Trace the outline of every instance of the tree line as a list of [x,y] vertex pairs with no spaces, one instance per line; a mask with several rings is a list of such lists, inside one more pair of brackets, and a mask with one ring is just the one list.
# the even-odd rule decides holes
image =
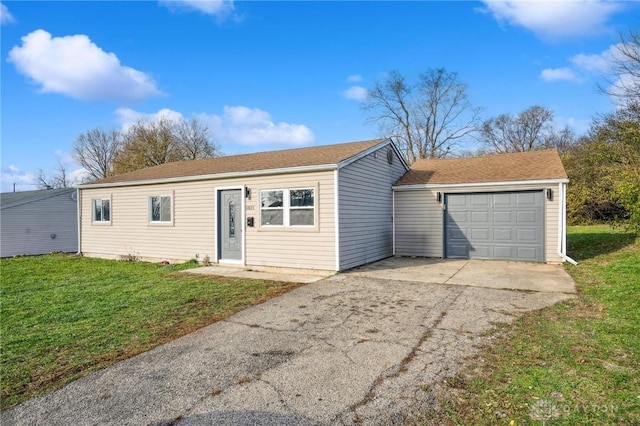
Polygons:
[[[469,99],[467,86],[455,73],[442,68],[429,69],[420,75],[415,83],[411,83],[398,71],[391,71],[384,80],[376,82],[361,105],[368,116],[368,122],[377,126],[381,136],[391,137],[398,146],[409,164],[419,159],[466,155],[519,152],[556,147],[560,154],[570,179],[568,194],[568,214],[571,224],[597,222],[630,223],[640,232],[640,35],[633,31],[617,45],[618,53],[610,57],[609,85],[601,90],[618,99],[619,105],[616,112],[595,117],[589,133],[578,137],[567,127],[557,130],[553,125],[553,112],[544,106],[534,105],[516,114],[505,113],[482,120],[480,108],[474,106]],[[139,121],[125,130],[110,130],[94,129],[78,136],[73,145],[73,157],[87,172],[91,181],[168,162],[220,156],[221,152],[209,129],[195,119]],[[49,180],[41,170],[38,178],[42,187],[69,187],[67,170],[59,163],[57,173]],[[481,142],[481,147],[473,151],[459,149],[469,139]]]
[[[162,118],[156,121],[140,120],[130,126],[125,130],[115,130],[93,129],[79,135],[73,143],[73,159],[87,171],[87,181],[100,179],[169,162],[215,157],[222,155],[220,148],[214,139],[211,131],[196,118],[173,120]],[[43,188],[58,188],[71,186],[68,172],[62,163],[59,163],[56,172],[48,178],[41,169],[37,177],[39,186]]]
[[[415,83],[411,83],[398,71],[389,72],[385,80],[376,82],[361,107],[368,113],[368,120],[378,126],[381,135],[393,138],[409,164],[419,159],[440,158],[455,155],[475,155],[531,151],[539,149],[557,148],[569,177],[567,209],[570,224],[601,222],[623,223],[640,233],[640,35],[632,30],[627,37],[622,36],[615,55],[610,56],[608,86],[600,89],[617,100],[618,106],[615,112],[598,116],[593,121],[588,134],[577,137],[568,127],[557,129],[553,127],[553,112],[544,106],[534,105],[516,114],[504,114],[481,120],[480,109],[472,105],[467,94],[467,85],[459,79],[457,73],[441,68],[428,70],[420,75]],[[474,151],[456,150],[462,142],[469,139],[479,141],[482,146]]]

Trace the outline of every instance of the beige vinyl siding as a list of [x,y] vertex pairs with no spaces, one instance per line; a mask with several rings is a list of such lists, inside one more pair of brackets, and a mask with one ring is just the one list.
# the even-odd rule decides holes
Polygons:
[[[338,171],[339,209],[339,231],[340,271],[388,257],[393,255],[393,228],[392,185],[407,172],[404,165],[390,146],[386,146],[346,166]],[[387,152],[391,149],[394,157],[391,166],[387,160]]]
[[396,189],[395,196],[395,214],[396,218],[395,233],[396,255],[409,256],[443,257],[443,227],[444,213],[440,204],[436,200],[436,192],[442,192],[444,201],[444,193],[498,192],[511,191],[543,190],[549,188],[553,189],[553,200],[548,200],[544,197],[545,220],[544,224],[545,236],[544,240],[545,262],[562,262],[557,253],[558,241],[558,219],[559,197],[558,184],[541,185],[537,184],[533,185],[522,184],[516,185],[453,187],[442,186],[437,188],[406,190]]
[[[130,254],[146,260],[158,260],[185,261],[197,257],[202,260],[206,255],[213,261],[217,260],[217,238],[216,189],[246,186],[251,192],[250,198],[243,197],[246,216],[241,218],[245,235],[245,264],[252,265],[331,270],[335,269],[335,249],[333,209],[333,171],[281,175],[119,187],[82,189],[81,199],[82,209],[82,250],[85,255],[115,258]],[[297,232],[299,228],[279,229],[265,229],[260,227],[259,193],[260,189],[276,189],[306,187],[310,186],[319,188],[316,197],[318,222],[317,227]],[[149,223],[149,197],[154,195],[172,195],[173,223]],[[111,198],[111,222],[107,224],[92,224],[91,203],[92,198]],[[246,217],[254,217],[254,228],[246,227]]]
[[71,196],[76,191],[70,191],[51,197],[5,208],[0,211],[0,257],[7,257],[21,255],[36,255],[54,252],[76,252],[78,248],[77,203]]
[[[249,186],[251,190],[251,200],[247,200],[247,216],[254,216],[255,227],[247,228],[246,241],[246,261],[248,265],[283,267],[307,269],[335,270],[335,231],[334,208],[334,184],[333,171],[273,176],[266,176],[254,179]],[[315,199],[317,224],[312,228],[304,227],[277,228],[260,226],[260,190],[306,188],[310,187],[317,188]]]

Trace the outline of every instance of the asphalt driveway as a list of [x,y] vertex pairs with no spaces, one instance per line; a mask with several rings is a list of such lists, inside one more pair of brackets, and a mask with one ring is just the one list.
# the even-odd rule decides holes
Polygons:
[[572,283],[560,266],[540,265],[550,268],[539,271],[540,280],[547,283],[538,289],[522,288],[523,282],[536,281],[527,263],[488,262],[483,278],[473,270],[474,262],[438,261],[395,258],[396,266],[376,264],[309,284],[165,345],[87,376],[43,397],[35,398],[2,413],[1,424],[48,424],[216,425],[389,424],[401,421],[433,405],[432,386],[454,374],[459,363],[492,338],[487,332],[496,323],[508,323],[524,312],[539,309],[571,297]]

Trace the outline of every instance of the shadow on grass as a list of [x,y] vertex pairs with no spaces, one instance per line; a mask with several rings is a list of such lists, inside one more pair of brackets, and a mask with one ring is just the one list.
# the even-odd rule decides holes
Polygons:
[[634,244],[638,236],[633,233],[614,230],[612,228],[607,232],[586,232],[568,233],[567,238],[568,254],[578,262],[586,260],[602,255],[615,252],[623,248]]

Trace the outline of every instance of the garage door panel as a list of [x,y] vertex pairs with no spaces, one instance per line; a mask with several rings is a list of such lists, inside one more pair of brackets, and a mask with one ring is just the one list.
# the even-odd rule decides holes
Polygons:
[[471,222],[475,224],[478,223],[488,223],[489,221],[489,212],[484,211],[482,212],[477,211],[473,211],[469,213],[471,217]]
[[489,205],[489,201],[490,199],[489,194],[471,194],[470,199],[470,205],[475,207],[480,206],[487,206]]
[[493,240],[496,241],[513,241],[514,236],[513,229],[511,228],[494,228],[493,231]]
[[480,258],[485,259],[491,257],[492,247],[488,245],[476,244],[472,244],[469,253],[469,258]]
[[447,257],[462,257],[484,259],[495,259],[543,261],[543,214],[544,200],[542,191],[452,194],[445,194],[445,253]]
[[471,229],[471,234],[473,242],[474,241],[491,241],[490,230],[489,228],[475,228],[475,227]]
[[509,206],[512,204],[513,200],[512,194],[508,193],[503,193],[505,194],[493,194],[493,205],[502,207],[503,206]]
[[514,258],[513,249],[513,247],[509,246],[495,246],[494,249],[494,254],[493,252],[495,258],[509,259]]
[[538,205],[537,200],[536,193],[530,192],[526,193],[520,193],[516,194],[516,198],[517,206],[534,205]]
[[449,256],[447,257],[454,258],[469,258],[469,253],[468,246],[465,242],[464,244],[451,244],[449,248]]
[[530,223],[537,223],[538,219],[537,215],[537,211],[533,210],[520,210],[516,212],[517,221],[519,224]]
[[518,242],[537,243],[541,242],[538,236],[538,229],[517,229],[516,232]]
[[449,215],[453,224],[461,223],[463,224],[469,222],[468,216],[468,212],[470,216],[470,212],[464,211],[452,211]]
[[517,260],[530,261],[537,261],[539,256],[539,252],[540,250],[535,247],[518,247],[517,252]]
[[467,241],[467,239],[464,231],[459,228],[455,227],[451,227],[453,228],[448,228],[448,232],[451,241]]
[[512,212],[510,211],[494,211],[493,214],[493,219],[494,223],[511,223],[513,219],[512,218]]

